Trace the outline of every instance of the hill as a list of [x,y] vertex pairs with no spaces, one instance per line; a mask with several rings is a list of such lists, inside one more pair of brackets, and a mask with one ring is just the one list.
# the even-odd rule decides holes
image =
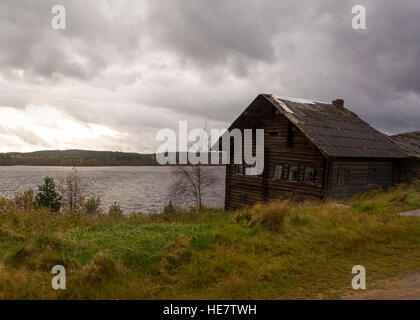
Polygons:
[[10,153],[0,153],[0,166],[18,165],[37,166],[152,166],[157,165],[155,154],[146,154],[119,152],[102,151],[76,150],[47,150],[25,153],[12,152]]

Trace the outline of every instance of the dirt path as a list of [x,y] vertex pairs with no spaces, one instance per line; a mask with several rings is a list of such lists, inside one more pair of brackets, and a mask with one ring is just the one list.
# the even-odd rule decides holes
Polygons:
[[372,285],[372,289],[369,289],[369,283],[367,283],[367,289],[353,292],[342,296],[342,299],[349,300],[386,300],[390,299],[395,300],[420,300],[420,273],[414,273],[406,275],[379,281]]
[[409,211],[398,213],[398,215],[403,216],[416,216],[420,217],[420,209],[417,210]]
[[[388,279],[379,281],[372,285],[371,290],[367,284],[367,290],[355,291],[342,296],[342,299],[351,300],[386,300],[390,299],[395,300],[420,300],[420,273],[414,273],[410,274]],[[416,216],[420,217],[420,209],[416,210],[397,213],[401,216]]]

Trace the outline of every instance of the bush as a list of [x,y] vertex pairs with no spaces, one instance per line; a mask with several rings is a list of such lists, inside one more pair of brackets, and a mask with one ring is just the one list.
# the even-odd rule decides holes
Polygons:
[[99,197],[96,198],[94,197],[90,198],[88,198],[83,205],[85,213],[90,214],[96,214],[100,212],[100,209],[101,201]]
[[81,178],[77,169],[73,167],[69,175],[65,178],[65,182],[63,186],[62,185],[63,202],[65,209],[69,212],[78,212],[85,208],[83,208],[85,187],[84,183]]
[[238,223],[243,223],[250,227],[260,227],[269,231],[274,232],[280,232],[284,224],[284,219],[289,210],[289,201],[284,201],[282,202],[275,202],[267,204],[258,204],[251,208],[246,209],[240,212],[235,218]]
[[17,194],[13,200],[14,206],[17,211],[21,211],[28,212],[32,210],[37,208],[37,199],[36,199],[34,191],[31,189],[28,190],[22,193]]
[[176,206],[171,202],[173,201],[169,201],[168,205],[165,206],[162,212],[162,213],[154,215],[154,218],[156,218],[159,220],[167,222],[172,221],[176,221],[179,215],[181,215],[183,212]]
[[169,201],[168,205],[165,206],[162,213],[165,214],[172,214],[177,212],[178,210],[178,208],[174,205],[173,205],[172,201]]
[[120,206],[117,202],[115,202],[110,206],[109,211],[109,215],[114,216],[121,216],[123,215],[123,211]]
[[178,238],[171,242],[166,246],[167,253],[165,259],[167,264],[167,268],[170,269],[177,268],[183,263],[190,261],[192,256],[192,252],[189,239],[182,233]]
[[39,186],[39,191],[37,195],[37,202],[40,207],[44,207],[49,208],[53,212],[59,212],[62,204],[61,203],[62,198],[56,190],[56,186],[54,180],[49,177],[44,177],[44,185]]
[[9,210],[14,206],[13,202],[9,199],[4,198],[0,198],[0,211],[4,211]]
[[93,260],[89,266],[85,270],[84,280],[90,284],[99,285],[99,286],[103,284],[111,279],[116,277],[120,271],[118,266],[116,262],[110,256],[105,254],[105,253],[100,251],[94,256]]

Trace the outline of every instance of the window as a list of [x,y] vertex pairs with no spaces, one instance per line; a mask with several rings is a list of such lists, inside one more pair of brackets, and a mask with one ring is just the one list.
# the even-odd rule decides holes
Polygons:
[[368,171],[368,184],[376,184],[377,170],[374,168],[369,168]]
[[274,165],[273,179],[277,180],[281,180],[282,178],[283,169],[283,165]]
[[247,204],[247,195],[245,194],[240,194],[240,198],[239,201],[240,199],[240,204]]
[[243,174],[244,172],[243,165],[241,164],[236,164],[235,167],[235,173],[239,174]]
[[289,166],[289,175],[288,180],[291,181],[297,181],[298,179],[298,166],[294,165],[293,166]]
[[312,166],[305,166],[304,173],[304,182],[314,182],[315,180],[315,168]]
[[339,168],[338,171],[338,182],[337,180],[338,185],[344,185],[349,183],[349,169],[347,168]]

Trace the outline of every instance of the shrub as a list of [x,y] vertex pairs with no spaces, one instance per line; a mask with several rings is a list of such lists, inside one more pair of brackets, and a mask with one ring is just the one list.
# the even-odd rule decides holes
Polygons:
[[169,201],[168,205],[165,206],[162,212],[163,213],[153,215],[153,217],[157,220],[165,221],[166,222],[173,221],[177,221],[180,215],[185,214],[179,208],[172,203],[172,201]]
[[117,276],[119,272],[119,268],[116,262],[108,255],[101,251],[95,255],[93,260],[89,266],[85,270],[84,280],[91,284],[100,285],[113,278]]
[[23,211],[28,212],[32,210],[37,208],[37,199],[36,199],[34,191],[31,189],[28,190],[22,193],[17,194],[13,200],[14,206],[17,211]]
[[241,224],[247,224],[251,221],[252,217],[252,213],[249,207],[246,208],[241,210],[236,213],[234,217],[236,223]]
[[275,202],[267,204],[258,204],[251,208],[246,209],[240,212],[235,218],[238,223],[243,223],[250,227],[260,227],[269,231],[274,232],[280,232],[284,224],[284,220],[285,216],[288,212],[289,208],[289,201],[284,201],[282,202]]
[[63,202],[65,209],[70,212],[78,212],[83,208],[85,187],[84,182],[81,178],[77,169],[73,167],[69,175],[65,178],[65,182],[63,186],[62,185]]
[[37,202],[40,207],[44,207],[49,208],[53,212],[58,212],[61,207],[61,202],[62,198],[56,190],[56,186],[54,180],[49,177],[44,177],[44,185],[39,186],[39,191],[37,195]]
[[190,240],[183,234],[180,234],[177,239],[169,243],[166,248],[167,252],[165,259],[168,267],[170,269],[178,267],[183,263],[190,261],[192,257],[192,252],[190,244]]
[[162,213],[166,215],[175,213],[179,210],[178,209],[175,205],[173,205],[172,201],[169,201],[168,205],[165,206]]
[[83,205],[85,213],[90,214],[96,214],[100,212],[100,209],[101,201],[99,197],[96,198],[94,197],[90,198],[88,198]]
[[114,216],[121,216],[123,215],[123,211],[120,206],[117,202],[115,202],[110,206],[109,211],[109,215]]
[[0,211],[4,211],[12,209],[13,205],[14,206],[13,202],[9,199],[4,198],[0,198]]

